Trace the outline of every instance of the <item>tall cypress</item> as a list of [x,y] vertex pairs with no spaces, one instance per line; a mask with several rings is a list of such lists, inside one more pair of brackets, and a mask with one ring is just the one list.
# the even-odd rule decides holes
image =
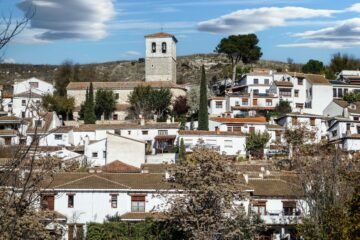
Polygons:
[[200,94],[199,111],[198,126],[198,130],[208,130],[208,123],[209,125],[208,118],[208,108],[207,89],[207,83],[206,78],[204,64],[202,67],[202,74],[200,86]]
[[94,98],[94,94],[92,82],[91,81],[89,90],[87,90],[86,99],[84,107],[85,108],[84,115],[84,120],[85,124],[94,124],[96,121],[95,109]]
[[185,146],[183,138],[181,138],[179,150],[179,157],[180,163],[184,163],[183,162],[186,158],[186,146]]

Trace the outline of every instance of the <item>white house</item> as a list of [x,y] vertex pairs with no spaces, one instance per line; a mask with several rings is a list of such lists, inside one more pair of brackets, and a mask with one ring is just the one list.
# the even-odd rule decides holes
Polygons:
[[346,151],[360,151],[360,121],[341,117],[334,117],[329,121],[328,136],[330,143],[333,143],[337,145],[342,149]]
[[221,132],[241,132],[245,134],[255,132],[265,132],[266,128],[267,122],[265,117],[259,117],[237,118],[230,118],[216,117],[212,117],[214,118],[209,118],[209,129],[210,131],[214,131],[218,128]]
[[179,131],[179,139],[183,140],[186,147],[186,152],[191,152],[193,148],[199,145],[204,146],[208,148],[227,155],[238,156],[246,156],[246,136],[240,132],[222,132],[218,129],[214,131]]
[[360,117],[360,102],[349,103],[346,101],[338,99],[334,99],[324,110],[323,115],[329,117],[344,116],[342,117],[347,118],[358,121]]
[[13,116],[4,116],[0,117],[0,145],[15,145],[21,143],[25,140],[25,136],[27,128],[27,122],[24,120],[20,118]]
[[208,111],[209,115],[214,116],[220,116],[226,112],[227,111],[226,106],[226,101],[224,97],[211,97],[213,98],[209,98],[208,103]]
[[279,125],[289,129],[294,129],[298,127],[305,127],[309,132],[313,133],[313,138],[308,140],[317,143],[319,142],[327,136],[327,118],[321,115],[308,114],[304,113],[299,113],[293,112],[295,113],[290,113],[278,118],[276,121]]
[[236,85],[232,88],[232,92],[236,92],[247,93],[253,92],[256,95],[269,93],[269,88],[271,85],[273,81],[273,71],[269,71],[268,73],[260,72],[262,73],[255,72],[249,73],[244,75]]

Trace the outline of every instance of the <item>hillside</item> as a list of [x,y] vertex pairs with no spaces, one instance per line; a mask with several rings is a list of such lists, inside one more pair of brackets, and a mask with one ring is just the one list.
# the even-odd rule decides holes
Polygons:
[[[178,57],[177,62],[177,81],[179,84],[190,83],[197,83],[200,78],[200,67],[204,64],[207,70],[207,76],[209,80],[221,79],[227,76],[231,76],[231,71],[228,59],[224,55],[212,54],[194,54],[196,55],[182,56]],[[79,65],[79,79],[82,81],[140,81],[144,80],[145,70],[145,63],[142,61],[118,61],[112,62]],[[60,65],[41,65],[19,64],[0,64],[0,83],[5,85],[12,84],[15,79],[24,79],[32,77],[36,77],[51,82],[54,80],[56,75],[59,70]],[[286,63],[262,60],[252,66],[258,68],[269,68],[281,70],[285,70],[288,66]]]

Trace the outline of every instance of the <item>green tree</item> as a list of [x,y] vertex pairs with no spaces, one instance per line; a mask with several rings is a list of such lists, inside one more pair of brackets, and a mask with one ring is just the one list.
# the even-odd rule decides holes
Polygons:
[[238,183],[240,179],[231,161],[227,161],[223,155],[200,147],[196,149],[187,159],[180,164],[176,165],[171,169],[172,177],[172,182],[181,193],[175,198],[168,198],[168,202],[170,209],[166,212],[166,216],[171,225],[176,229],[185,233],[185,239],[196,239],[200,240],[217,239],[254,239],[256,232],[261,226],[260,221],[257,215],[252,216],[248,216],[245,211],[244,207],[239,204],[234,205],[234,201],[242,200],[245,197],[239,187]]
[[62,116],[63,118],[64,119],[69,120],[71,114],[75,107],[75,99],[72,97],[55,95],[47,94],[42,96],[42,104],[43,108],[50,112],[53,111]]
[[131,114],[136,118],[141,114],[145,119],[149,119],[153,117],[154,114],[157,114],[161,118],[165,118],[170,106],[171,102],[172,95],[169,89],[162,88],[158,89],[154,89],[149,86],[138,85],[140,86],[135,87],[133,91],[129,94],[128,99],[129,104],[130,102],[131,108]]
[[186,157],[186,149],[183,138],[181,138],[179,152],[179,158],[180,162],[181,162],[185,161]]
[[255,132],[251,133],[246,137],[246,149],[251,155],[256,157],[258,158],[262,158],[264,153],[264,149],[266,145],[269,141],[270,140],[270,136],[267,132],[261,133],[253,133]]
[[344,100],[350,103],[354,103],[355,102],[360,101],[360,94],[355,92],[349,92],[351,93],[346,93],[343,98],[343,100]]
[[330,61],[330,65],[329,66],[333,73],[338,73],[342,71],[343,70],[356,70],[360,69],[360,59],[358,59],[353,56],[346,54],[337,53],[333,55]]
[[106,120],[110,119],[112,113],[115,109],[116,101],[113,91],[106,90],[102,89],[98,89],[96,92],[95,101],[95,112],[97,119],[101,119],[101,117],[104,113],[104,117]]
[[257,61],[261,58],[262,54],[261,49],[258,45],[259,41],[255,34],[248,34],[246,35],[232,35],[226,38],[223,38],[218,45],[215,50],[218,53],[222,53],[226,54],[231,61],[233,71],[232,78],[232,84],[234,84],[236,79],[237,65],[240,61],[245,64],[249,64],[253,63]]
[[311,59],[302,67],[302,72],[307,73],[318,74],[323,72],[324,71],[324,67],[323,62],[317,60]]
[[278,104],[276,106],[274,110],[275,114],[274,115],[282,116],[288,113],[291,113],[292,111],[292,109],[289,102],[288,101],[280,100]]
[[86,99],[84,105],[84,123],[87,124],[94,124],[96,121],[95,109],[94,102],[94,96],[93,85],[91,81],[89,89],[87,89],[86,94]]
[[199,113],[198,126],[198,130],[208,130],[208,126],[209,122],[208,117],[208,108],[207,89],[207,84],[205,71],[205,67],[203,65],[202,68],[202,74],[200,86],[200,96]]
[[66,96],[67,92],[66,89],[67,85],[72,81],[73,77],[73,63],[69,60],[65,60],[59,68],[57,73],[55,77],[55,84],[56,94],[60,96]]

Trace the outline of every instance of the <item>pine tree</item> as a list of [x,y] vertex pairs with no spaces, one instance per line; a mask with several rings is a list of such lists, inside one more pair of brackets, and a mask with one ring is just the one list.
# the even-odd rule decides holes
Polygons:
[[200,102],[199,111],[198,126],[198,130],[208,130],[208,109],[207,104],[208,106],[207,91],[207,85],[205,71],[204,64],[202,67],[202,74],[200,86]]
[[183,138],[181,138],[179,152],[179,158],[180,162],[183,162],[186,158],[186,149]]
[[94,124],[96,121],[95,109],[94,100],[94,94],[92,82],[91,81],[89,90],[87,90],[86,95],[86,100],[84,106],[84,123],[87,124]]

